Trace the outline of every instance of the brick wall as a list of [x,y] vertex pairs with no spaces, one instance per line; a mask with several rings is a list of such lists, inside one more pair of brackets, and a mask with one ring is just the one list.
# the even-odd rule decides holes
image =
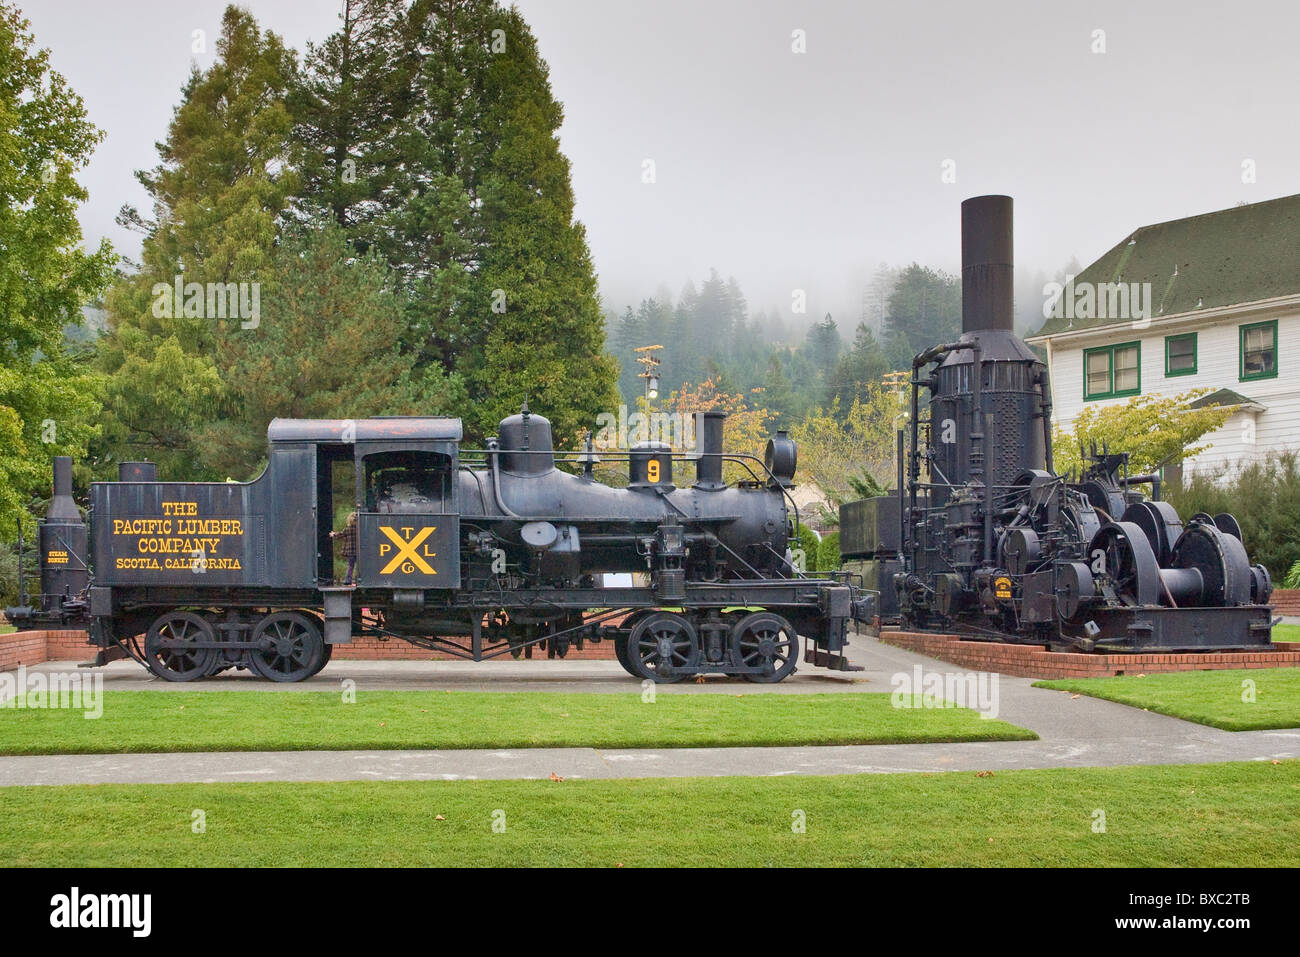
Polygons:
[[883,642],[973,670],[997,672],[1013,676],[1045,679],[1145,674],[1179,671],[1300,667],[1300,649],[1293,643],[1276,645],[1272,651],[1168,654],[1095,654],[1051,652],[1043,645],[1016,645],[966,640],[958,636],[884,630],[879,635]]
[[1275,589],[1270,600],[1275,608],[1274,615],[1296,616],[1300,617],[1300,589]]
[[29,666],[47,661],[46,652],[47,648],[46,633],[37,631],[25,631],[0,635],[0,671],[15,670],[20,665]]

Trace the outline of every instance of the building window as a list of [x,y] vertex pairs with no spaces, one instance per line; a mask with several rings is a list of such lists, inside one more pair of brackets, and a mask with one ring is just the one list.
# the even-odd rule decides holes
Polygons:
[[1277,359],[1277,320],[1240,326],[1240,367],[1239,380],[1244,381],[1277,377],[1278,370]]
[[1140,342],[1128,342],[1084,351],[1084,399],[1088,400],[1137,395],[1140,391]]
[[1194,374],[1197,370],[1197,333],[1165,337],[1165,374],[1170,377]]

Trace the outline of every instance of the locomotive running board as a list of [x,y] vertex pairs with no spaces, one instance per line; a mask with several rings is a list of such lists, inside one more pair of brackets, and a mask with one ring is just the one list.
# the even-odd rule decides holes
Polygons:
[[844,655],[822,650],[810,646],[805,649],[804,661],[807,663],[833,670],[849,672],[866,670],[864,666],[850,664]]

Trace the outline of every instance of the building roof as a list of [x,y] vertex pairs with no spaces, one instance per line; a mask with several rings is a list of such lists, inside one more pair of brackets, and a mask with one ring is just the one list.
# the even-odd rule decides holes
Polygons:
[[391,416],[346,420],[291,419],[274,418],[268,428],[268,439],[272,442],[302,442],[331,443],[384,440],[394,441],[460,441],[463,435],[461,419],[452,417]]
[[[1300,293],[1300,194],[1157,224],[1140,227],[1075,277],[1075,283],[1151,283],[1152,318],[1265,300]],[[1115,318],[1051,318],[1033,335],[1040,336],[1130,322]]]
[[1262,411],[1266,408],[1260,403],[1230,389],[1222,388],[1194,400],[1189,403],[1190,408],[1199,408],[1213,406],[1225,406],[1229,407],[1244,406],[1255,411]]

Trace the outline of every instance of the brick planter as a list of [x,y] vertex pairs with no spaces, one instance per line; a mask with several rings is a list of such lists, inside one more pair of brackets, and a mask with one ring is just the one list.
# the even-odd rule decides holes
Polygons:
[[1281,643],[1270,651],[1167,654],[1095,654],[1051,652],[1043,645],[1015,645],[963,639],[959,636],[884,630],[878,636],[882,642],[912,651],[972,670],[996,672],[1013,676],[1046,679],[1146,674],[1177,671],[1251,669],[1279,667],[1300,667],[1300,649],[1293,643]]

